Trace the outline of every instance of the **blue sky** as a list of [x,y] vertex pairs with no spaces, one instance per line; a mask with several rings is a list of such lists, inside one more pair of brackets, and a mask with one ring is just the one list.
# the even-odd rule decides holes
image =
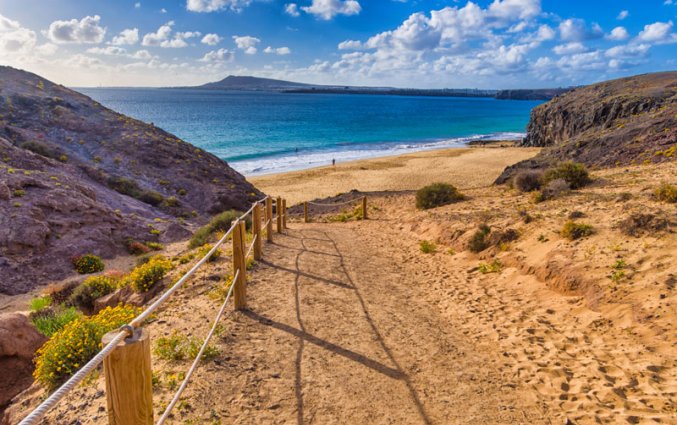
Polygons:
[[460,1],[446,0],[172,0],[0,0],[0,63],[32,71],[68,86],[163,86],[199,84],[224,78],[228,74],[249,75],[316,83],[434,88],[451,87],[504,88],[565,86],[583,84],[622,76],[677,68],[677,0],[604,0],[570,1],[510,0]]

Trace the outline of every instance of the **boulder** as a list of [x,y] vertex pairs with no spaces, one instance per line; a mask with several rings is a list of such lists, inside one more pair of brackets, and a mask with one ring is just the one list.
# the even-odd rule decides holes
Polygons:
[[2,410],[13,397],[31,385],[33,381],[32,374],[34,368],[33,359],[36,350],[46,341],[46,337],[39,333],[27,316],[21,313],[8,313],[0,315],[0,370],[3,376],[0,380],[0,410]]

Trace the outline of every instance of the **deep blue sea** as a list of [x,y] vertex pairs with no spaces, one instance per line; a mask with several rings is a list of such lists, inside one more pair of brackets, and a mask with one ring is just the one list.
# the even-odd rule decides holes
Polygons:
[[181,138],[218,156],[245,175],[255,175],[306,168],[344,161],[446,147],[461,147],[469,140],[498,138],[513,139],[523,136],[531,109],[541,102],[502,100],[483,98],[420,97],[377,95],[293,94],[265,92],[233,92],[187,89],[112,88],[82,88],[77,90],[91,97],[109,108],[165,129]]

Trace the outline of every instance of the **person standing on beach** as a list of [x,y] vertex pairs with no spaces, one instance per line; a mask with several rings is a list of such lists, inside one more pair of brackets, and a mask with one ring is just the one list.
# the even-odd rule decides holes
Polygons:
[[332,159],[332,164],[334,167],[336,162],[335,159]]

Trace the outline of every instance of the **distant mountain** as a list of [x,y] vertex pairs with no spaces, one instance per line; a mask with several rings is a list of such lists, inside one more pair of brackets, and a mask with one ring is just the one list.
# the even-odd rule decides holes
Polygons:
[[548,100],[571,89],[535,89],[513,90],[461,89],[426,89],[356,86],[330,85],[317,85],[249,76],[236,76],[230,75],[222,80],[194,87],[182,87],[188,88],[219,90],[256,91],[273,91],[289,93],[320,94],[367,94],[411,96],[458,97],[484,97],[502,99],[525,100]]
[[247,90],[270,91],[278,91],[296,88],[310,87],[313,85],[280,80],[254,77],[252,76],[237,76],[229,75],[229,76],[219,81],[205,84],[195,88],[227,90]]

